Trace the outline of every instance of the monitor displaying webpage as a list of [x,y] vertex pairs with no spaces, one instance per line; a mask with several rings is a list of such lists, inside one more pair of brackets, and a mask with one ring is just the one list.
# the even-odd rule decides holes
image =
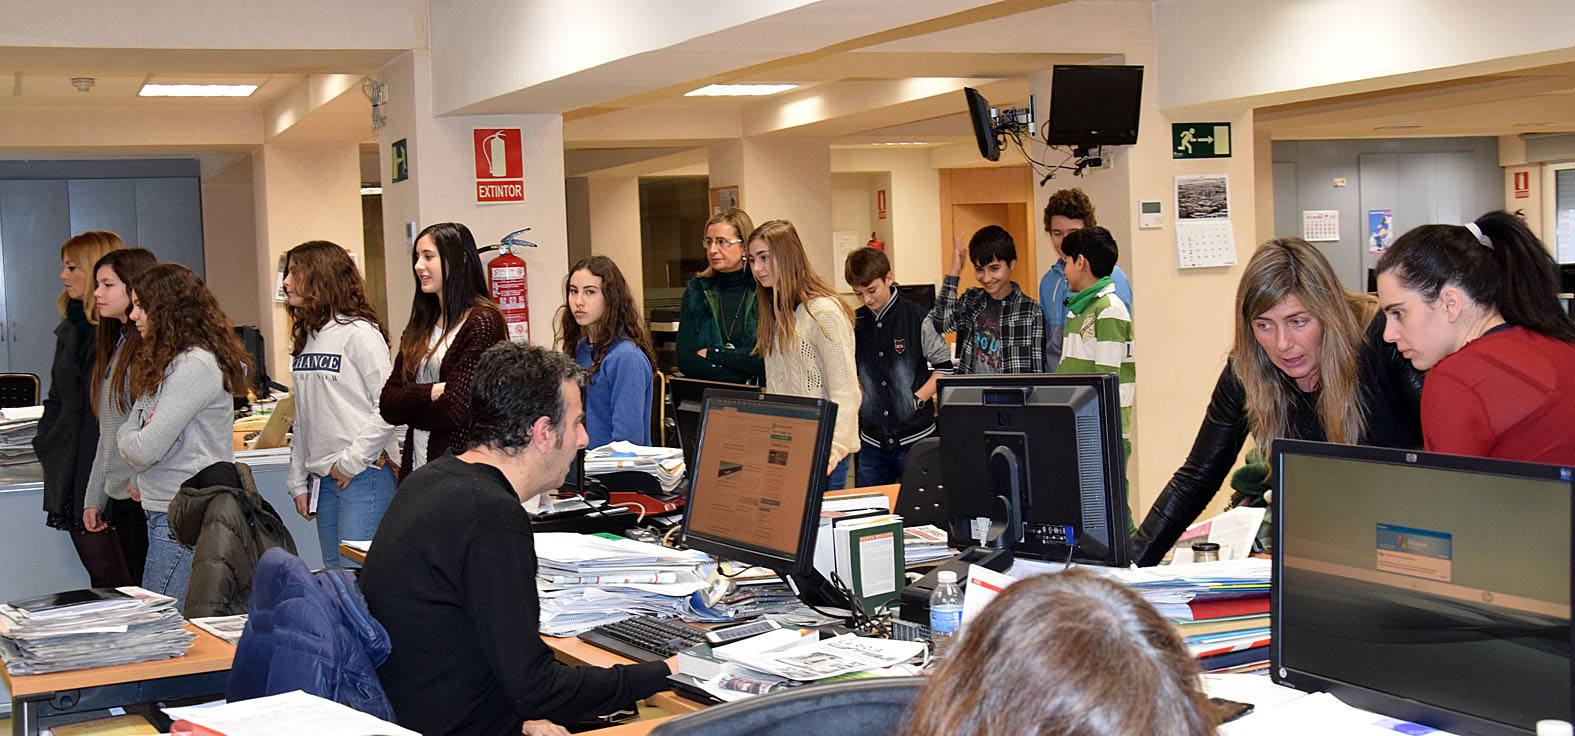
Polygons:
[[750,400],[712,398],[704,423],[688,507],[689,531],[730,540],[788,555],[795,554],[813,475],[826,469],[814,467],[820,409],[814,406]]

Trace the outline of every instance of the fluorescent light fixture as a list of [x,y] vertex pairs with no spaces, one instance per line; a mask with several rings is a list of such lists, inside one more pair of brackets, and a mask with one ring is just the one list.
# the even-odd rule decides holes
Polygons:
[[902,141],[898,142],[879,142],[874,145],[887,146],[921,146],[928,145],[928,143],[923,141]]
[[254,84],[238,84],[234,85],[214,84],[163,84],[147,83],[142,86],[138,96],[147,97],[247,97],[254,93],[258,86]]
[[1410,130],[1422,128],[1422,124],[1405,123],[1399,124],[1382,125],[1374,128],[1375,131],[1387,131]]
[[770,95],[793,89],[799,86],[794,84],[714,84],[685,93],[685,96],[757,96]]
[[381,186],[364,186],[360,188],[360,193],[362,196],[381,195],[383,190]]

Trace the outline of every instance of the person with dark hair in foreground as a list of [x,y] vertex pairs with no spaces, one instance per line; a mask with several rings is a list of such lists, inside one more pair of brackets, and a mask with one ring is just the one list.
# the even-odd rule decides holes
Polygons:
[[1575,324],[1558,302],[1559,271],[1553,257],[1522,221],[1505,211],[1494,211],[1467,225],[1423,225],[1402,235],[1377,263],[1379,302],[1388,320],[1383,339],[1395,344],[1417,370],[1429,371],[1420,401],[1424,447],[1427,451],[1567,465],[1575,463],[1575,349]]
[[1215,733],[1212,711],[1202,691],[1198,667],[1173,627],[1136,593],[1115,582],[1075,569],[1059,573],[1030,577],[1008,587],[969,624],[958,643],[916,699],[916,709],[904,733],[916,736],[948,736],[965,733],[980,736],[1102,736],[1108,734],[1145,734],[1153,736],[1204,736]]
[[605,668],[572,667],[559,663],[540,637],[537,562],[530,519],[522,503],[557,486],[587,439],[579,387],[580,369],[561,352],[503,342],[484,351],[476,365],[470,400],[472,423],[463,452],[438,458],[410,474],[402,483],[379,528],[359,581],[372,614],[389,631],[393,652],[377,672],[401,725],[431,736],[526,734],[549,736],[568,732],[551,722],[573,722],[613,711],[667,688],[666,676],[676,670],[671,661]]

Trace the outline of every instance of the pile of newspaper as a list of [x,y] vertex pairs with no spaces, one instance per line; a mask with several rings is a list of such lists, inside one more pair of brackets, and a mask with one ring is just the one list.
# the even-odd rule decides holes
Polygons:
[[905,527],[903,545],[905,564],[910,565],[947,559],[955,555],[948,545],[948,536],[945,531],[933,525]]
[[572,636],[596,627],[636,615],[671,617],[701,618],[691,598],[706,585],[712,562],[706,554],[690,550],[676,550],[630,539],[568,533],[537,533],[534,537],[539,566],[537,583],[540,597],[540,631],[551,636]]
[[29,675],[170,658],[185,655],[196,635],[183,627],[185,622],[175,606],[175,599],[136,587],[79,590],[0,604],[0,655],[11,675]]
[[43,410],[42,406],[34,407],[16,407],[0,410],[0,466],[18,465],[36,463],[37,458],[32,445]]
[[650,475],[656,479],[664,493],[671,493],[678,489],[684,477],[685,469],[682,451],[676,448],[639,446],[625,441],[618,441],[586,451],[585,472],[589,477],[618,472],[638,472]]

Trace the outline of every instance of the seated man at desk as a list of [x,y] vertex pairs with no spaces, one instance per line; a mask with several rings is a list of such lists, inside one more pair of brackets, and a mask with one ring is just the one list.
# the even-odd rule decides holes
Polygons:
[[572,667],[559,663],[540,637],[536,558],[530,520],[521,503],[557,486],[586,440],[577,368],[570,358],[548,350],[503,342],[487,350],[478,361],[473,386],[471,448],[429,463],[406,477],[382,521],[360,580],[372,614],[389,630],[394,652],[377,671],[401,725],[428,734],[551,734],[564,732],[548,721],[576,721],[611,712],[667,688],[670,661],[604,668]]

